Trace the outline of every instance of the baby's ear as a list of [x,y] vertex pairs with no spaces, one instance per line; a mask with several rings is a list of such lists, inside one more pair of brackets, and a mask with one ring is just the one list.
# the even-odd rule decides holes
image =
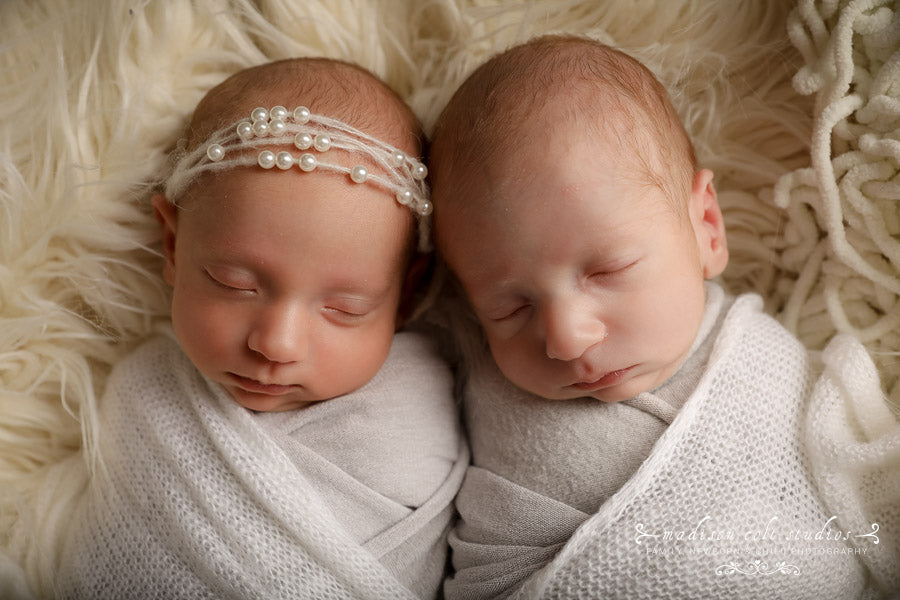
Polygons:
[[171,285],[174,285],[175,266],[175,245],[178,211],[177,207],[161,194],[155,194],[152,199],[155,217],[162,227],[163,252],[165,261],[163,269],[163,277],[165,281]]
[[692,184],[690,211],[691,220],[697,240],[704,277],[708,279],[715,277],[724,271],[729,257],[724,222],[713,183],[713,173],[707,169],[702,169],[695,174]]

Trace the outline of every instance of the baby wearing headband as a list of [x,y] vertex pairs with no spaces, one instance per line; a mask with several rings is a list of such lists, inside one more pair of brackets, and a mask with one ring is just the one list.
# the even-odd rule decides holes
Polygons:
[[428,242],[429,199],[419,123],[409,108],[382,82],[356,65],[324,59],[292,59],[243,70],[210,91],[196,108],[185,139],[174,153],[171,172],[152,204],[163,231],[164,278],[173,288],[171,332],[144,344],[113,371],[101,410],[100,468],[92,481],[65,551],[59,587],[67,598],[163,597],[368,598],[436,597],[443,579],[453,499],[468,461],[453,400],[451,374],[425,335],[401,330]]

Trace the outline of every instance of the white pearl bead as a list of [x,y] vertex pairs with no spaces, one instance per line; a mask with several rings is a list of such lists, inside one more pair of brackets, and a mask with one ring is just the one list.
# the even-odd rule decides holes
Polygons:
[[316,167],[318,163],[316,158],[313,154],[305,153],[299,157],[298,164],[300,169],[306,172],[313,171]]
[[293,166],[294,160],[293,156],[289,152],[285,151],[282,151],[277,153],[275,157],[275,165],[280,169],[285,170],[289,169]]
[[304,106],[300,106],[295,108],[293,112],[294,120],[298,123],[304,124],[309,121],[310,115],[310,110]]
[[426,178],[428,173],[427,168],[424,164],[418,163],[413,167],[412,174],[413,178],[420,181]]
[[356,183],[363,183],[366,181],[368,174],[366,167],[359,165],[352,167],[350,174],[351,180]]
[[207,149],[206,154],[210,161],[215,162],[221,161],[225,154],[225,150],[221,145],[217,144],[211,144]]
[[245,141],[251,138],[253,134],[253,132],[251,123],[247,121],[243,121],[237,125],[236,132],[241,140]]
[[396,150],[391,153],[391,159],[394,166],[402,166],[406,159],[406,155],[402,151]]
[[264,121],[268,119],[268,112],[265,108],[261,107],[256,107],[251,113],[251,121]]
[[259,166],[265,169],[271,169],[275,164],[275,156],[273,152],[266,150],[261,152],[258,156],[258,162]]
[[330,137],[324,134],[319,134],[314,137],[313,144],[316,150],[323,152],[328,151],[332,145],[332,141]]
[[408,206],[412,203],[413,199],[413,193],[409,190],[404,190],[396,194],[396,199],[398,203],[404,206]]
[[263,137],[267,135],[269,129],[268,122],[264,120],[257,120],[252,123],[252,130],[255,135],[259,137]]
[[431,214],[433,210],[432,203],[426,200],[423,200],[418,204],[417,209],[418,213],[423,216],[427,216]]
[[272,119],[268,124],[269,134],[274,136],[279,135],[283,133],[286,127],[286,125],[284,121],[280,119]]
[[287,117],[288,113],[287,109],[283,106],[277,105],[269,111],[269,117],[273,120],[277,119],[279,120],[283,120]]
[[313,137],[308,133],[302,132],[295,135],[294,144],[297,148],[301,150],[305,150],[311,147],[313,143]]

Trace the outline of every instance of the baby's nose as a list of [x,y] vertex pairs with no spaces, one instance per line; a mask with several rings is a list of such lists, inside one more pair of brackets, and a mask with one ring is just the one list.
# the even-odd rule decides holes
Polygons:
[[545,310],[545,350],[548,357],[555,360],[570,361],[580,358],[588,349],[605,339],[607,335],[607,329],[603,321],[596,315],[584,307],[580,307],[575,303],[560,303]]
[[303,361],[307,357],[308,349],[309,318],[302,307],[289,303],[280,303],[267,307],[260,312],[248,337],[247,343],[250,349],[274,363],[290,363]]

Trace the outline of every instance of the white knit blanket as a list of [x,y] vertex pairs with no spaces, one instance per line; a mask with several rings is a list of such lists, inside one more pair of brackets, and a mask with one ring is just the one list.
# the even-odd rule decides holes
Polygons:
[[[900,426],[887,409],[874,366],[862,346],[847,336],[837,337],[826,350],[824,373],[820,377],[802,345],[762,311],[757,295],[739,296],[726,316],[700,384],[634,475],[591,516],[557,498],[521,486],[497,466],[507,461],[514,473],[516,458],[476,457],[457,502],[463,518],[459,531],[465,563],[453,558],[462,575],[447,584],[448,598],[533,598],[726,599],[897,597],[900,585]],[[552,447],[541,428],[524,416],[510,434],[527,440],[544,464],[554,464],[546,449],[566,452],[565,440],[576,436],[586,418],[576,416],[555,432],[563,441]],[[609,465],[595,464],[597,473],[609,473]],[[522,577],[547,564],[521,585]],[[494,458],[492,470],[479,467]],[[541,463],[520,456],[538,469]]]
[[170,338],[160,337],[142,346],[113,373],[101,410],[102,430],[99,452],[103,462],[73,518],[56,587],[60,597],[88,599],[232,599],[434,598],[440,587],[446,560],[446,533],[452,520],[453,500],[469,457],[459,433],[450,374],[424,338],[411,334],[397,334],[388,361],[376,378],[359,391],[298,411],[273,416],[290,427],[290,444],[272,435],[271,423],[262,428],[259,417],[237,405],[221,388],[204,380]]

